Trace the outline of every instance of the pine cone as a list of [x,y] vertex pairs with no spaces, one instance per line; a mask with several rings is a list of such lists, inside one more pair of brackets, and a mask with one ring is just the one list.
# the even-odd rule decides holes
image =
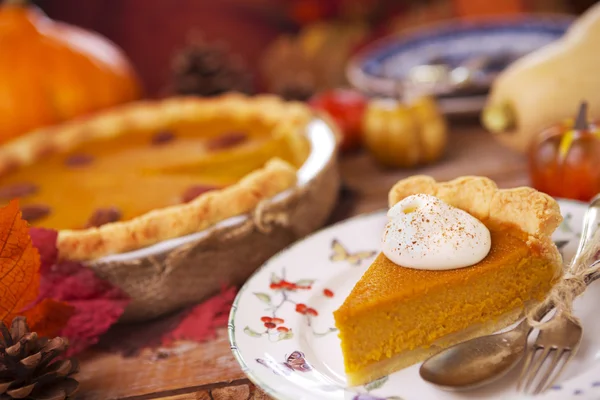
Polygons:
[[70,376],[80,370],[77,361],[73,359],[56,360],[57,356],[64,352],[68,346],[67,340],[59,337],[50,340],[46,338],[39,338],[35,332],[30,332],[25,317],[17,317],[13,319],[10,330],[0,321],[0,400],[22,399],[39,400],[65,400],[76,393],[79,383]]
[[239,57],[229,54],[222,45],[208,43],[197,36],[193,36],[188,45],[176,55],[173,61],[173,70],[172,83],[174,92],[178,94],[207,97],[219,95],[223,93],[232,91],[251,94],[252,90],[252,76]]

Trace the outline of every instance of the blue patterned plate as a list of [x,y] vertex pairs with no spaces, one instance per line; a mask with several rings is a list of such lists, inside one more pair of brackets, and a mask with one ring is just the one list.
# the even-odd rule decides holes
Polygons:
[[[439,83],[422,88],[427,92],[440,96],[440,105],[445,112],[450,114],[479,111],[485,98],[485,93],[496,75],[513,60],[560,38],[573,20],[571,16],[559,15],[547,15],[541,16],[525,15],[521,17],[484,19],[469,22],[458,21],[439,23],[375,41],[350,60],[347,70],[348,79],[356,88],[378,96],[394,97],[406,95],[409,77],[416,66],[442,64],[452,69],[461,66],[467,66],[473,71],[472,82],[476,85],[460,89],[454,86]],[[488,60],[482,64],[481,60]]]
[[[339,341],[334,324],[332,313],[343,301],[357,280],[362,276],[378,250],[381,233],[386,222],[384,211],[356,217],[327,228],[293,245],[272,258],[248,280],[237,296],[230,315],[229,336],[233,353],[250,379],[276,399],[329,400],[361,400],[492,399],[521,399],[514,390],[515,374],[507,376],[495,385],[463,394],[442,391],[419,379],[418,364],[360,387],[347,387]],[[600,399],[600,320],[597,316],[597,305],[600,298],[600,283],[591,286],[575,303],[575,313],[583,322],[585,333],[579,352],[566,369],[559,384],[539,398],[544,400]],[[579,202],[561,201],[560,205],[565,219],[553,238],[567,259],[574,254],[582,220],[586,206]]]

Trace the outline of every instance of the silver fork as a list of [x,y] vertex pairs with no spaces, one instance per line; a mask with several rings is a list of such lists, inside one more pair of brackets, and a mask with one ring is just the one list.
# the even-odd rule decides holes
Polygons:
[[[532,348],[528,349],[522,371],[517,384],[517,390],[521,390],[526,393],[539,374],[545,361],[552,355],[551,363],[546,369],[532,393],[538,394],[544,391],[553,385],[557,380],[567,364],[573,357],[576,353],[582,338],[583,333],[583,329],[580,324],[560,314],[553,317],[557,320],[551,325],[546,328],[541,329]],[[536,358],[536,353],[541,349],[541,355]]]
[[[555,383],[577,351],[583,335],[583,329],[579,323],[561,314],[557,314],[553,317],[554,323],[546,327],[541,328],[533,346],[527,350],[523,367],[517,383],[517,390],[526,393],[538,376],[546,360],[552,355],[550,363],[536,385],[533,394],[538,394],[546,390]],[[600,195],[596,195],[591,201],[584,217],[581,238],[578,248],[571,262],[571,266],[577,265],[590,246],[599,246],[593,240],[600,221]],[[584,279],[587,286],[600,277],[600,271],[586,275]],[[590,266],[590,270],[600,264],[600,260],[595,262]],[[541,349],[541,353],[537,358],[536,355]]]
[[[539,380],[532,393],[538,394],[550,388],[558,379],[568,363],[573,358],[577,351],[583,335],[583,329],[580,324],[562,314],[553,316],[554,323],[546,327],[542,327],[532,347],[527,350],[523,367],[517,383],[517,390],[526,393],[539,374],[545,361],[552,355],[550,365],[546,367],[545,372]],[[600,277],[600,270],[587,275],[584,282],[588,285]],[[596,261],[591,267],[597,266],[600,261]],[[537,356],[539,349],[541,354]]]

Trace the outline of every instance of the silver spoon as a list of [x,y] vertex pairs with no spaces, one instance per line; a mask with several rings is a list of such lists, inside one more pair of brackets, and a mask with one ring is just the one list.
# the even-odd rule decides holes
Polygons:
[[[472,339],[445,349],[426,360],[420,367],[420,375],[426,381],[447,390],[465,390],[479,387],[497,380],[517,365],[524,355],[528,336],[532,329],[527,318],[513,329],[505,332]],[[580,243],[572,262],[578,261],[584,251],[590,243],[600,221],[600,196],[596,196],[590,203],[585,215]],[[537,314],[535,319],[540,320],[553,309],[552,305],[548,305]],[[587,285],[600,277],[600,272],[585,277]]]

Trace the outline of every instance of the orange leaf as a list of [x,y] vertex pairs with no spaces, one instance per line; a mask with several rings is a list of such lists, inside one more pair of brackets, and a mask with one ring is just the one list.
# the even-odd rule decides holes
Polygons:
[[73,314],[75,310],[72,306],[64,302],[46,298],[33,307],[19,314],[26,317],[30,330],[37,333],[41,337],[53,337],[57,336],[67,323],[69,319]]
[[0,320],[8,324],[12,321],[13,317],[17,315],[37,298],[40,284],[40,258],[38,250],[33,246],[29,234],[27,222],[22,219],[18,201],[13,199],[7,206],[0,208]]

